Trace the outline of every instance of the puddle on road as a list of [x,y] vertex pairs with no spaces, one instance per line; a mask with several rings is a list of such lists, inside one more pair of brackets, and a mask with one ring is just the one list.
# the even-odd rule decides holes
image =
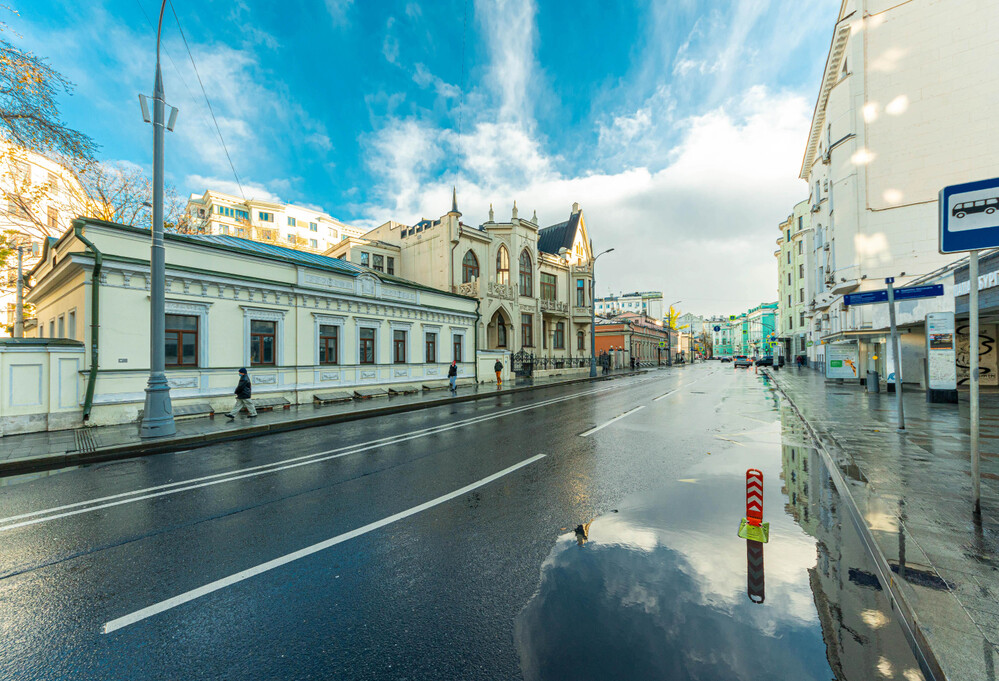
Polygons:
[[[894,679],[916,681],[924,678],[874,574],[874,568],[841,503],[820,456],[804,443],[794,416],[784,409],[783,443],[749,442],[747,447],[706,459],[666,488],[624,500],[614,513],[603,515],[560,536],[542,568],[540,589],[517,617],[515,633],[523,674],[529,681],[555,679],[621,679],[720,680],[743,679],[843,680]],[[765,481],[764,519],[770,523],[770,543],[747,542],[736,535],[745,511],[745,469],[761,468]]]

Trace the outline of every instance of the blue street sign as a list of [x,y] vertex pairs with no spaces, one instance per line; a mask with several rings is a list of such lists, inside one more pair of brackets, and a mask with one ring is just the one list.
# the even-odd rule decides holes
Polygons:
[[[943,296],[943,285],[939,284],[906,287],[893,290],[895,301],[903,300]],[[877,290],[844,295],[844,305],[849,306],[887,302],[887,290]]]
[[716,325],[716,326],[713,327],[713,329],[715,332],[719,332],[721,329],[721,327]]
[[999,247],[999,178],[995,178],[944,187],[940,192],[938,200],[939,220],[939,252],[944,253],[951,253]]

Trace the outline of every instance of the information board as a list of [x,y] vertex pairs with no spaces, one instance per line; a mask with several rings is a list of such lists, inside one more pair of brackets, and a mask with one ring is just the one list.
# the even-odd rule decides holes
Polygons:
[[926,323],[928,386],[931,390],[955,390],[957,386],[955,318],[953,312],[936,312],[927,314]]
[[859,377],[858,368],[859,364],[858,347],[853,343],[834,343],[826,345],[826,379],[854,379]]

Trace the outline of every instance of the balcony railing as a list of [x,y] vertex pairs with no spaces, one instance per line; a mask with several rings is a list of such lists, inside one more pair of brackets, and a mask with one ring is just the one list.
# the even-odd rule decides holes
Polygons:
[[569,309],[569,304],[563,301],[545,299],[541,299],[540,304],[541,312],[545,312],[568,313]]
[[588,306],[574,306],[572,309],[572,315],[575,317],[584,317],[589,318],[591,315],[591,308]]
[[516,299],[518,295],[517,285],[513,284],[503,284],[490,281],[487,287],[487,291],[490,296],[510,300]]
[[454,288],[454,292],[466,296],[478,298],[480,297],[480,291],[479,280],[477,279],[472,281],[463,283],[455,286]]

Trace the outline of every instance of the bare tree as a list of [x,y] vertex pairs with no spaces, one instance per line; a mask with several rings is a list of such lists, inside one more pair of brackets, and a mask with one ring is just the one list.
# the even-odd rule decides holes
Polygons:
[[[72,92],[72,84],[42,58],[18,48],[5,39],[0,39],[0,133],[18,146],[44,154],[73,159],[91,159],[97,147],[90,137],[65,125],[58,110],[56,99],[59,94]],[[0,21],[0,33],[10,30],[6,24]]]

